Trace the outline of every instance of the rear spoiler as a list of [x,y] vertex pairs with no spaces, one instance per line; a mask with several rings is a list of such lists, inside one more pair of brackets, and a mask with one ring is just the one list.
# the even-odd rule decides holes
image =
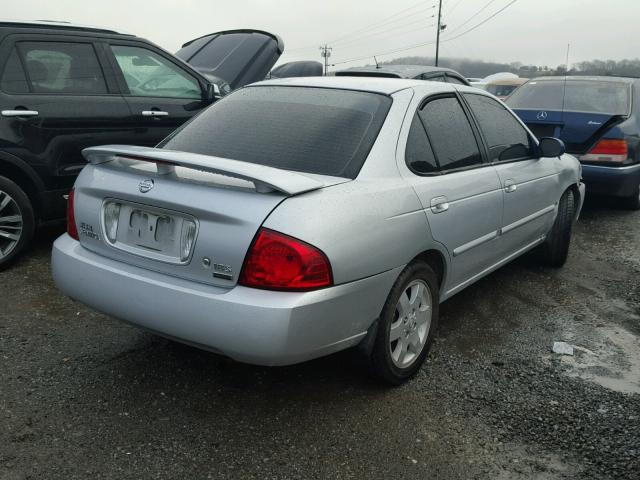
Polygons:
[[287,195],[294,195],[322,188],[324,183],[299,173],[251,163],[199,154],[145,147],[122,145],[108,145],[104,146],[86,148],[81,152],[88,162],[95,165],[106,163],[118,159],[129,159],[156,163],[159,176],[173,173],[176,166],[242,179],[254,183],[257,193],[269,193],[275,191],[281,192]]

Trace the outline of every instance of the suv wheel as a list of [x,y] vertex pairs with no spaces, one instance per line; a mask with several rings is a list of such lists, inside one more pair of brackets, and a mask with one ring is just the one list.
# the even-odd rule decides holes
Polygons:
[[566,190],[562,196],[559,202],[557,215],[552,228],[548,234],[546,240],[541,246],[540,251],[544,261],[547,265],[558,268],[564,265],[567,259],[569,250],[572,228],[575,216],[575,210],[574,193],[570,190]]
[[30,242],[33,236],[35,225],[34,212],[28,197],[20,187],[10,180],[0,176],[0,272],[8,267],[26,247]]
[[636,189],[635,193],[628,197],[622,199],[623,204],[627,209],[634,210],[640,210],[640,184]]
[[374,374],[379,378],[393,385],[399,385],[415,375],[422,365],[427,355],[438,324],[439,296],[437,278],[434,272],[426,263],[416,262],[406,267],[399,277],[391,291],[384,306],[380,317],[376,336],[370,356],[370,363]]

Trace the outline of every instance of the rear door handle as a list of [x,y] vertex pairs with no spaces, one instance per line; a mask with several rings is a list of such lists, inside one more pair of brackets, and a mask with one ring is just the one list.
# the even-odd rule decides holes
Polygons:
[[169,116],[169,113],[165,111],[155,110],[147,110],[141,112],[142,116],[149,117],[160,117]]
[[31,117],[38,116],[40,112],[33,110],[22,110],[19,109],[15,110],[2,110],[0,114],[4,117]]
[[441,197],[436,197],[432,199],[430,204],[432,212],[436,214],[446,212],[449,208],[449,204],[447,198],[443,196],[439,196]]
[[504,184],[504,191],[507,193],[512,193],[516,191],[517,189],[517,184],[512,180],[506,180]]

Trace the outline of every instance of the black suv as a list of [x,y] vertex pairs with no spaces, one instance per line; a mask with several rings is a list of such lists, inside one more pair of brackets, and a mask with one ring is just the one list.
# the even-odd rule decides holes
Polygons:
[[238,30],[214,33],[187,42],[175,56],[142,38],[109,30],[57,22],[2,22],[0,29],[0,270],[6,267],[30,242],[39,223],[65,218],[65,198],[85,163],[81,153],[85,147],[107,144],[155,145],[177,127],[230,90],[264,78],[284,50],[283,41],[270,33],[252,30]]

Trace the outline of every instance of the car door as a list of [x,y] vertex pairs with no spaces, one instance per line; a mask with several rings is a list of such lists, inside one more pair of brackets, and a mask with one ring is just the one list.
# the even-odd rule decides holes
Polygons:
[[427,98],[413,116],[405,152],[406,163],[412,173],[407,178],[417,194],[426,213],[433,238],[445,246],[450,256],[451,264],[445,294],[450,295],[461,289],[496,263],[499,257],[498,238],[502,214],[502,193],[499,178],[494,168],[484,162],[478,136],[457,96],[453,93]]
[[86,163],[81,153],[83,148],[108,143],[130,143],[132,132],[126,123],[129,115],[128,107],[119,93],[108,65],[101,58],[92,39],[78,36],[36,35],[10,35],[0,46],[0,61],[6,65],[0,87],[0,102],[5,144],[2,149],[17,156],[33,166],[44,179],[48,190],[63,189],[71,186],[78,172]]
[[130,123],[135,129],[135,138],[132,143],[143,146],[154,146],[206,106],[204,87],[204,83],[178,61],[161,50],[144,43],[116,40],[104,43],[105,53],[110,60],[115,71],[123,95],[130,110]]
[[501,246],[504,256],[508,256],[527,248],[539,241],[550,229],[554,219],[558,201],[562,193],[559,178],[559,158],[539,158],[537,144],[515,115],[500,102],[486,95],[466,92],[464,96],[483,136],[491,162],[496,168],[503,189],[504,203],[501,231]]

